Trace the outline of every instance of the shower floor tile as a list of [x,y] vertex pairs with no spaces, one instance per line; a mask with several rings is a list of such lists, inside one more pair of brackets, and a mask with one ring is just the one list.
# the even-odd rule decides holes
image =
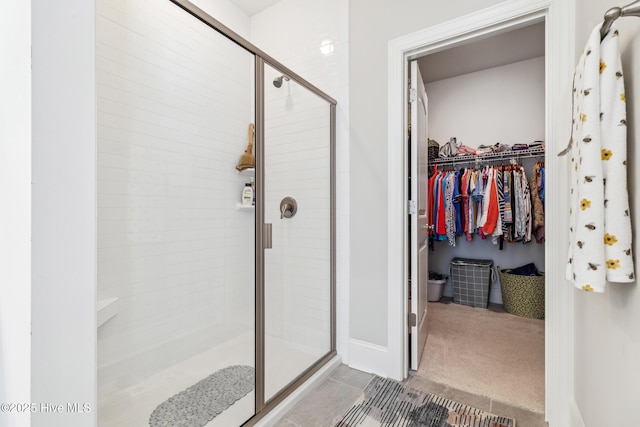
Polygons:
[[[98,427],[138,427],[148,425],[150,413],[162,402],[218,370],[231,365],[243,365],[254,366],[254,343],[253,333],[247,332],[220,345],[172,366],[135,384],[104,396],[99,397],[98,418]],[[265,394],[268,398],[287,384],[301,372],[318,359],[321,355],[293,345],[281,339],[267,336],[267,344]],[[206,427],[227,427],[240,425],[252,416],[254,412],[255,391],[252,391],[213,419]]]

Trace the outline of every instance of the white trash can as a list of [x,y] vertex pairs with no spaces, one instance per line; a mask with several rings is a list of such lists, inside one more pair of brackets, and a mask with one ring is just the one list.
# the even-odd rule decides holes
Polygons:
[[445,278],[440,280],[428,280],[427,295],[427,300],[431,302],[436,302],[440,300],[442,296],[443,292],[443,287],[447,280]]

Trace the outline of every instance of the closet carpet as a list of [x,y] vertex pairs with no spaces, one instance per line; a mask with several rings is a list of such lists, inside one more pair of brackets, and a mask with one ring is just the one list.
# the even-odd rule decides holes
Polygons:
[[523,318],[509,314],[497,308],[483,309],[460,305],[443,298],[442,302],[428,303],[428,335],[418,375],[436,382],[536,412],[544,412],[544,320]]

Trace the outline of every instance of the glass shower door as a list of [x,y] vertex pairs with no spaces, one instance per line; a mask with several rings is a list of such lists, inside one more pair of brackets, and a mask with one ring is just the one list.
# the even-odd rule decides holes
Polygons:
[[332,226],[331,181],[332,170],[331,153],[331,108],[328,102],[270,65],[264,67],[264,222],[271,227],[271,247],[264,250],[264,397],[267,402],[332,350],[331,317],[332,310],[331,297],[332,276],[331,245]]
[[255,55],[169,1],[98,0],[97,5],[97,193],[97,290],[100,325],[97,332],[98,424],[102,427],[125,427],[181,425],[184,419],[195,419],[208,427],[241,425],[255,415],[255,206],[242,204],[241,192],[253,180],[254,169],[237,172],[236,167],[250,140],[250,126],[255,123]]

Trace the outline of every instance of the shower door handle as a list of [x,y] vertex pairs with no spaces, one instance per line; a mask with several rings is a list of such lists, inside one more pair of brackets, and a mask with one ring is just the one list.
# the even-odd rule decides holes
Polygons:
[[267,249],[271,249],[272,247],[272,224],[270,223],[265,223],[264,226],[264,248]]

